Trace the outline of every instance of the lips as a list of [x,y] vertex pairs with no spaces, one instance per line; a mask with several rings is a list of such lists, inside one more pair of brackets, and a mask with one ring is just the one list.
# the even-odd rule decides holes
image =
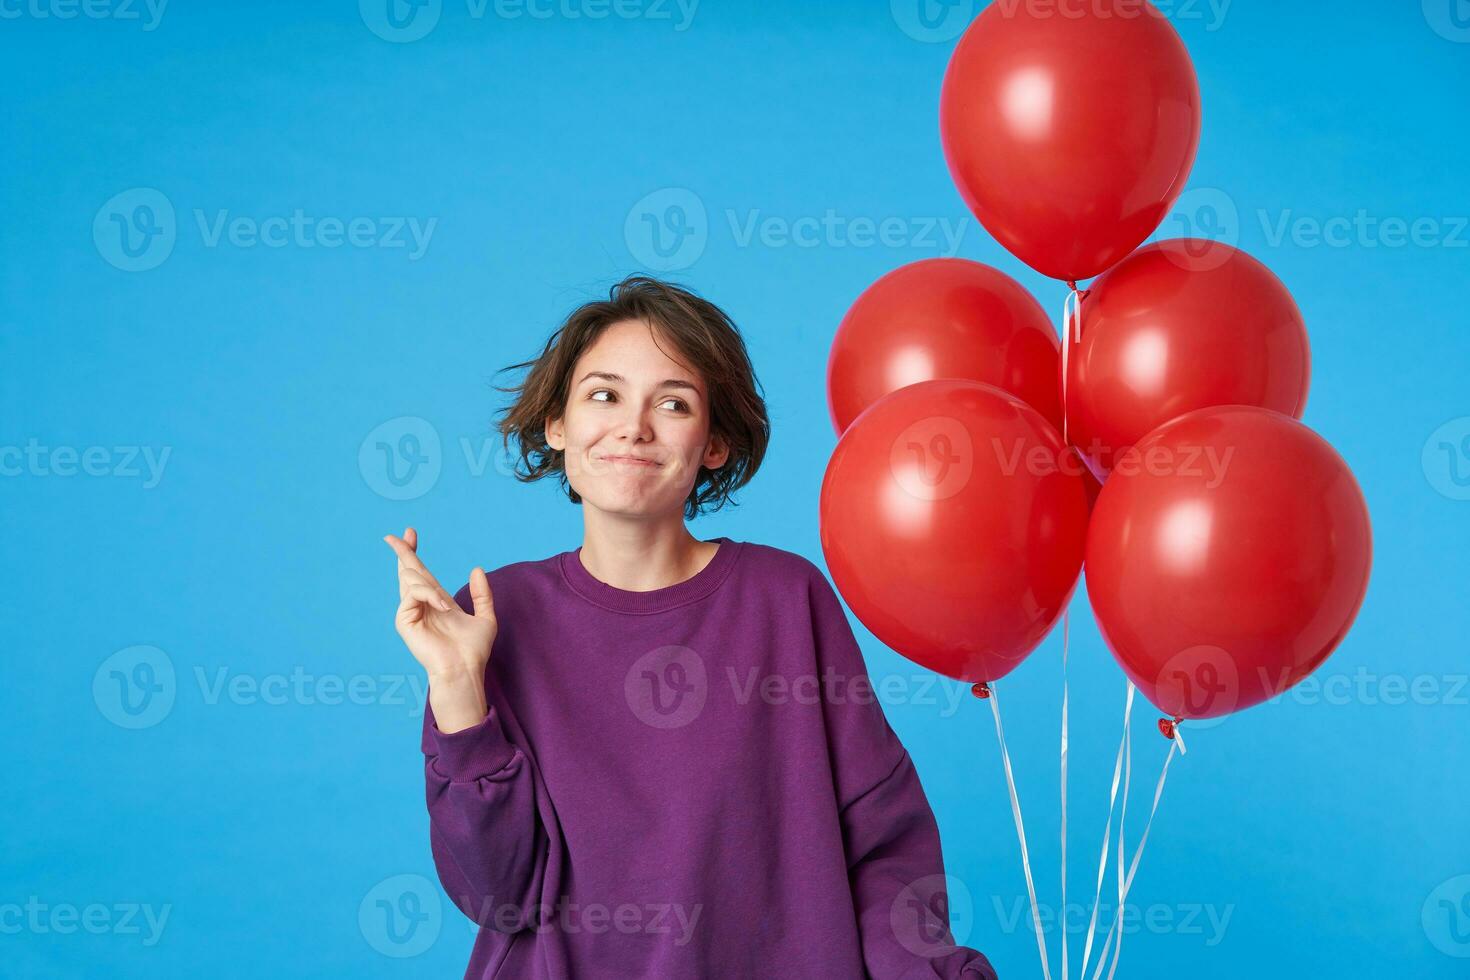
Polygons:
[[661,464],[650,458],[638,456],[622,454],[616,455],[605,455],[600,458],[605,461],[616,463],[649,467],[656,467]]

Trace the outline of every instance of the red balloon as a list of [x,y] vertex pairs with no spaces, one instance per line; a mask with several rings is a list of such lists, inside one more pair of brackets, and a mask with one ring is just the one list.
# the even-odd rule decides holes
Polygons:
[[1371,530],[1365,500],[1348,466],[1325,440],[1289,416],[1258,407],[1223,406],[1191,411],[1149,434],[1119,459],[1093,510],[1086,545],[1086,588],[1104,639],[1126,674],[1149,700],[1170,716],[1199,719],[1223,715],[1276,697],[1316,669],[1344,638],[1365,596],[1371,565]]
[[990,385],[944,378],[902,387],[871,406],[843,433],[828,465],[820,494],[821,545],[835,583],[858,618],[885,644],[917,663],[945,675],[972,683],[1000,679],[1036,647],[1060,615],[1078,580],[1089,513],[1080,459],[1041,415],[1018,398]]
[[1003,246],[1040,273],[1065,281],[1098,275],[1128,254],[1156,229],[1185,185],[1197,148],[1202,117],[1198,84],[1187,50],[1168,20],[1146,0],[1043,5],[1000,0],[989,5],[968,28],[950,60],[941,91],[940,130],[948,166],[965,203]]
[[841,323],[831,347],[827,371],[829,410],[839,436],[861,411],[890,392],[913,383],[940,378],[967,379],[995,385],[1027,402],[1058,428],[1061,424],[1058,370],[1060,342],[1043,308],[1020,284],[994,268],[963,258],[934,258],[908,264],[883,275],[856,300]]
[[1101,484],[1094,474],[1084,466],[1082,474],[1086,491],[1089,513],[1095,506],[1101,490]]
[[1135,252],[1096,281],[1082,300],[1082,338],[1067,352],[1067,437],[1104,476],[1125,449],[1162,424],[1197,408],[1229,404],[1254,405],[1300,418],[1305,407],[1310,380],[1309,342],[1301,314],[1287,289],[1267,267],[1242,251],[1219,242],[1179,239],[1152,244]]

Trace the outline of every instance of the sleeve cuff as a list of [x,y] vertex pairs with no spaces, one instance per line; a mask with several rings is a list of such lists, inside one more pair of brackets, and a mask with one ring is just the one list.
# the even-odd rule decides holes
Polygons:
[[469,781],[491,775],[503,769],[513,761],[519,749],[505,737],[496,709],[491,705],[485,718],[475,726],[450,734],[440,733],[430,711],[426,713],[422,751],[437,770],[454,781]]

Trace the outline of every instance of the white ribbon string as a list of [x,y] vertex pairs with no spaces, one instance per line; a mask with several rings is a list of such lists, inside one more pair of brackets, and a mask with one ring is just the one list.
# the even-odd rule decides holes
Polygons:
[[1069,740],[1068,735],[1068,696],[1067,667],[1069,640],[1069,607],[1064,612],[1063,623],[1062,680],[1063,687],[1062,698],[1060,746],[1060,845],[1061,867],[1061,933],[1062,937],[1061,968],[1062,980],[1069,980],[1069,942],[1066,927],[1067,891],[1067,797]]
[[1111,839],[1113,815],[1116,808],[1125,747],[1131,727],[1131,714],[1137,688],[1129,681],[1127,689],[1122,738],[1119,743],[1111,785],[1107,818],[1099,862],[1094,899],[1084,946],[1084,958],[1079,970],[1079,978],[1085,978],[1095,936],[1102,885],[1105,878],[1108,850]]
[[998,701],[995,691],[996,685],[992,682],[989,686],[990,694],[988,699],[992,708],[1014,820],[1019,842],[1025,878],[1042,967],[1044,980],[1051,980],[1048,959],[1041,925],[1021,810],[1015,786],[1011,764],[1005,740]]
[[[1081,295],[1075,288],[1070,290],[1064,302],[1061,352],[1062,356],[1062,395],[1064,406],[1068,379],[1066,369],[1070,343],[1081,343]],[[1063,435],[1066,436],[1066,417],[1063,413]]]
[[[1117,838],[1118,857],[1117,866],[1118,892],[1120,903],[1105,938],[1092,979],[1099,980],[1112,948],[1121,913],[1124,872],[1124,840],[1127,805],[1131,784],[1131,720],[1125,707],[1125,724],[1120,750],[1123,761],[1123,770]],[[1134,686],[1129,680],[1130,696],[1130,708]]]
[[[1069,940],[1066,927],[1067,889],[1067,820],[1068,798],[1069,711],[1068,666],[1070,602],[1063,615],[1062,690],[1060,746],[1060,858],[1062,926],[1061,931],[1061,980],[1070,980],[1069,957]],[[1067,451],[1067,372],[1068,352],[1072,339],[1072,313],[1074,302],[1077,337],[1080,341],[1080,296],[1074,287],[1064,302],[1061,343],[1061,362],[1062,370],[1061,393],[1063,452]]]
[[[1171,761],[1181,748],[1177,736],[1170,740],[1170,747],[1163,764],[1153,797],[1150,812],[1143,832],[1125,875],[1121,859],[1122,853],[1122,843],[1120,835],[1119,894],[1118,909],[1109,932],[1109,940],[1113,937],[1115,929],[1118,941],[1113,948],[1113,958],[1107,977],[1112,980],[1116,972],[1121,951],[1122,937],[1121,922],[1127,896],[1130,890],[1156,814]],[[1096,980],[1106,956],[1107,944],[1106,942],[1098,964],[1098,973],[1093,975]]]
[[[1170,749],[1167,755],[1155,790],[1150,813],[1143,833],[1130,865],[1120,901],[1120,914],[1132,885],[1133,880],[1148,837],[1164,786],[1169,766],[1179,746],[1177,738],[1170,741]],[[1113,961],[1108,974],[1108,980],[1112,980],[1116,972],[1121,948],[1121,940],[1122,932],[1119,928],[1119,941],[1115,947]]]
[[[1123,936],[1121,927],[1126,896],[1124,863],[1125,857],[1125,842],[1126,814],[1131,783],[1131,732],[1125,748],[1123,795],[1121,800],[1117,842],[1117,893],[1118,899],[1113,922],[1110,928],[1109,939],[1116,939],[1114,951],[1114,965],[1117,960],[1117,947],[1121,947]],[[1104,954],[1100,954],[1097,973],[1100,974],[1107,947],[1105,942]]]
[[[1176,751],[1183,756],[1187,750],[1177,723],[1163,764],[1143,833],[1125,872],[1125,831],[1127,803],[1131,781],[1131,714],[1137,687],[1128,681],[1123,728],[1112,781],[1093,904],[1078,979],[1085,980],[1096,931],[1102,884],[1105,878],[1114,809],[1118,806],[1120,769],[1122,774],[1122,799],[1118,825],[1118,906],[1101,950],[1092,980],[1099,980],[1111,946],[1113,956],[1106,978],[1113,980],[1120,957],[1123,934],[1121,924],[1127,896],[1152,827],[1169,768]],[[1068,735],[1069,700],[1068,695],[1069,608],[1063,614],[1062,695],[1060,753],[1060,793],[1062,924],[1061,979],[1069,980],[1069,941],[1066,928],[1067,888],[1067,797],[1069,740]],[[1081,340],[1081,295],[1072,284],[1063,306],[1061,344],[1061,395],[1063,452],[1069,444],[1067,401],[1069,348]],[[992,687],[992,701],[1017,826],[1044,972],[1049,977],[1019,809]]]

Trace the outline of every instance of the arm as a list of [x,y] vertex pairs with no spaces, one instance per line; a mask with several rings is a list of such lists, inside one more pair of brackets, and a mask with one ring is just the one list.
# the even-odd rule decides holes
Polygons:
[[447,735],[436,725],[432,692],[425,712],[422,748],[425,759],[426,796],[430,820],[431,851],[441,883],[456,905],[477,924],[504,932],[515,932],[535,924],[534,915],[549,851],[549,839],[538,815],[534,775],[526,755],[505,736],[499,711],[492,703],[479,723]]
[[487,572],[476,566],[467,585],[452,598],[419,558],[417,533],[410,526],[402,538],[388,534],[384,539],[396,554],[401,599],[394,623],[406,646],[428,673],[429,685],[422,737],[432,852],[441,883],[456,905],[476,923],[509,933],[531,926],[550,847],[537,807],[536,777],[528,757],[506,737],[502,716],[510,708],[493,700],[488,667],[499,628]]
[[997,980],[988,960],[976,950],[956,945],[949,929],[947,888],[937,824],[909,755],[891,729],[871,687],[862,655],[836,594],[819,570],[810,584],[819,669],[842,680],[840,689],[853,694],[823,703],[824,722],[833,763],[846,855],[867,974],[876,978],[967,978],[971,980]]

